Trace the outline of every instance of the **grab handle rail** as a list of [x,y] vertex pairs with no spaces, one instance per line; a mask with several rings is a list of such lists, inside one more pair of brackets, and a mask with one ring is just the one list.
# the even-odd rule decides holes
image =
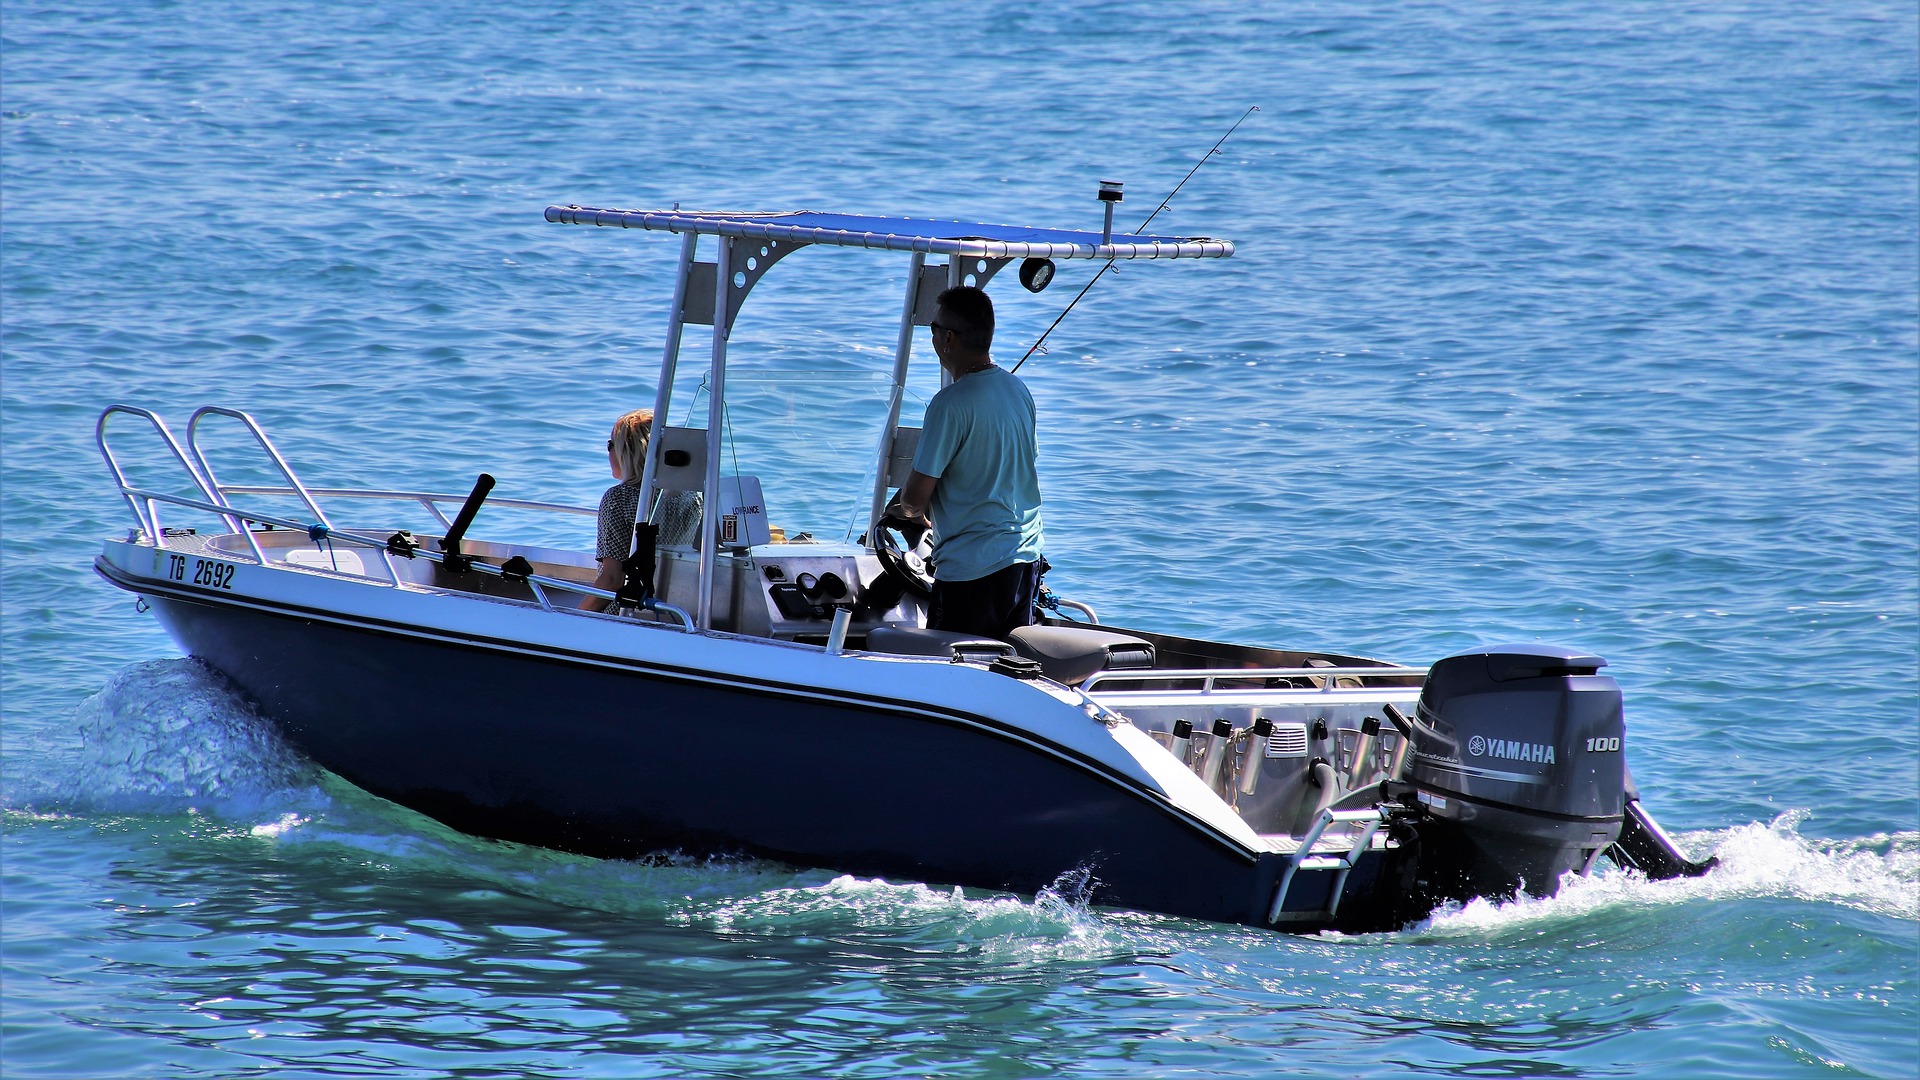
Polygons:
[[[257,561],[265,566],[270,560],[247,524],[256,523],[306,533],[316,540],[336,540],[379,550],[391,586],[398,588],[402,584],[388,540],[334,529],[315,501],[314,494],[364,498],[411,499],[419,502],[445,525],[451,524],[436,503],[463,501],[464,496],[433,493],[305,488],[251,415],[211,405],[194,412],[185,449],[157,413],[134,406],[113,403],[104,409],[96,423],[96,444],[137,524],[156,545],[164,540],[157,504],[165,503],[212,513],[245,539]],[[118,413],[145,418],[204,498],[196,499],[132,487],[108,439],[109,420]],[[239,419],[291,486],[219,485],[197,441],[199,423],[209,414]],[[471,568],[487,574],[527,581],[543,610],[555,611],[546,588],[615,601],[617,594],[591,586],[545,575],[512,573],[492,564],[474,562]],[[307,523],[239,509],[227,497],[232,494],[296,495],[316,520]],[[495,506],[585,514],[598,513],[587,508],[522,500],[493,500]],[[692,615],[676,605],[650,598],[642,607],[674,616],[685,632],[697,632]],[[444,564],[442,553],[416,550],[413,555]],[[583,615],[596,613],[567,609]]]
[[144,504],[138,499],[109,444],[107,433],[110,418],[117,414],[137,416],[147,420],[163,443],[173,455],[209,503],[218,504],[213,510],[235,531],[243,531],[244,527],[206,476],[194,465],[162,419],[150,410],[122,404],[112,404],[103,410],[96,424],[96,443],[139,527],[157,542],[164,535],[155,502],[174,500],[169,496],[146,496]]
[[1214,693],[1216,682],[1225,680],[1272,679],[1282,678],[1295,679],[1306,678],[1322,682],[1319,688],[1322,692],[1334,690],[1336,677],[1397,678],[1426,678],[1427,667],[1393,666],[1356,666],[1352,667],[1317,667],[1146,669],[1101,671],[1089,676],[1081,686],[1083,693],[1091,693],[1095,688],[1115,684],[1179,681],[1200,681],[1202,693]]
[[[331,528],[331,523],[256,421],[243,411],[208,405],[197,409],[189,420],[187,446],[213,490],[224,502],[230,491],[220,485],[210,462],[198,442],[200,425],[207,416],[222,416],[238,420],[284,477],[318,524]],[[267,560],[249,531],[248,541],[262,561]],[[387,569],[397,582],[397,575],[389,561]]]
[[1058,597],[1054,597],[1054,602],[1060,607],[1070,608],[1083,614],[1088,622],[1097,625],[1100,621],[1094,609],[1085,603]]
[[[437,519],[441,528],[450,527],[453,521],[438,508],[440,503],[459,504],[468,496],[459,494],[392,490],[329,488],[308,488],[308,493],[313,496],[335,498],[381,499],[395,501],[416,501]],[[597,515],[598,509],[557,503],[493,497],[489,496],[488,505],[496,508],[559,512],[590,516]],[[287,487],[247,485],[228,485],[223,489],[230,494],[275,495],[293,495],[298,493]]]
[[[383,553],[394,585],[399,587],[400,581],[391,564],[390,540],[322,526],[313,526],[293,520],[164,493],[125,487],[121,490],[130,497],[171,503],[227,516],[232,515],[246,522],[258,523],[379,550]],[[540,574],[509,574],[505,568],[475,560],[469,569],[494,576],[526,581],[537,587],[533,590],[542,608],[547,611],[566,610],[554,608],[545,593],[544,587],[615,601],[616,593],[588,585]],[[692,615],[676,605],[656,600],[649,600],[640,606],[648,610],[665,612],[677,618],[686,632],[696,632]],[[444,564],[446,554],[419,549],[413,556]],[[260,551],[250,532],[242,525],[235,527],[249,533],[249,541]],[[269,561],[262,555],[261,563]]]

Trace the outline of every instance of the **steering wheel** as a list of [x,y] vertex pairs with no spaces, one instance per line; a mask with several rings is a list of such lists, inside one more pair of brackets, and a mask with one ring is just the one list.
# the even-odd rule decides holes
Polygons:
[[876,524],[872,533],[873,549],[884,569],[895,576],[910,594],[924,600],[931,598],[933,579],[927,568],[927,559],[930,554],[929,531],[920,525],[891,515],[885,515]]

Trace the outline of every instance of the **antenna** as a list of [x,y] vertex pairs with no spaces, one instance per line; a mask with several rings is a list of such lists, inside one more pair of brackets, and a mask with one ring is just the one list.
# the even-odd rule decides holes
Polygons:
[[[1143,231],[1160,212],[1166,209],[1172,199],[1210,158],[1219,152],[1220,148],[1245,120],[1260,109],[1255,105],[1249,108],[1207,152],[1135,231],[1135,235]],[[1011,370],[1015,372],[1040,348],[1051,333],[1113,265],[1113,260],[1109,259],[1014,366]],[[1105,207],[1105,221],[1102,244],[1110,243],[1113,206],[1122,199],[1122,183],[1101,181],[1099,196]]]

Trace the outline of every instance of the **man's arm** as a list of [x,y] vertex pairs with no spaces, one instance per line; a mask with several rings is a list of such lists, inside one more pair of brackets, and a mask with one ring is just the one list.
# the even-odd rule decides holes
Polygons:
[[898,516],[917,523],[926,524],[930,501],[939,479],[913,470],[908,480],[900,489],[895,501]]

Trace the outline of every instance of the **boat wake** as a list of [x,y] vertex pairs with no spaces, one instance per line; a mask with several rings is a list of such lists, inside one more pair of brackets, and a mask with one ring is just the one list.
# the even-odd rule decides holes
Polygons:
[[1549,898],[1522,897],[1496,902],[1480,898],[1463,905],[1450,905],[1402,934],[1413,939],[1452,939],[1535,929],[1617,911],[1750,900],[1790,900],[1843,907],[1908,922],[1920,922],[1920,832],[1909,831],[1838,840],[1802,837],[1798,829],[1813,813],[1795,809],[1767,824],[1755,823],[1721,831],[1679,832],[1675,838],[1684,849],[1717,857],[1720,865],[1702,877],[1652,881],[1637,872],[1606,868],[1587,878],[1570,877],[1556,896]]
[[765,934],[770,936],[863,934],[878,931],[896,945],[942,954],[962,954],[1004,961],[1039,961],[1097,959],[1129,952],[1137,940],[1130,923],[1137,917],[1156,922],[1186,922],[1162,916],[1131,916],[1127,913],[1095,911],[1088,900],[1095,884],[1090,869],[1082,867],[1068,871],[1030,900],[1016,895],[838,875],[823,881],[797,884],[715,904],[694,905],[675,913],[673,922],[733,934]]

